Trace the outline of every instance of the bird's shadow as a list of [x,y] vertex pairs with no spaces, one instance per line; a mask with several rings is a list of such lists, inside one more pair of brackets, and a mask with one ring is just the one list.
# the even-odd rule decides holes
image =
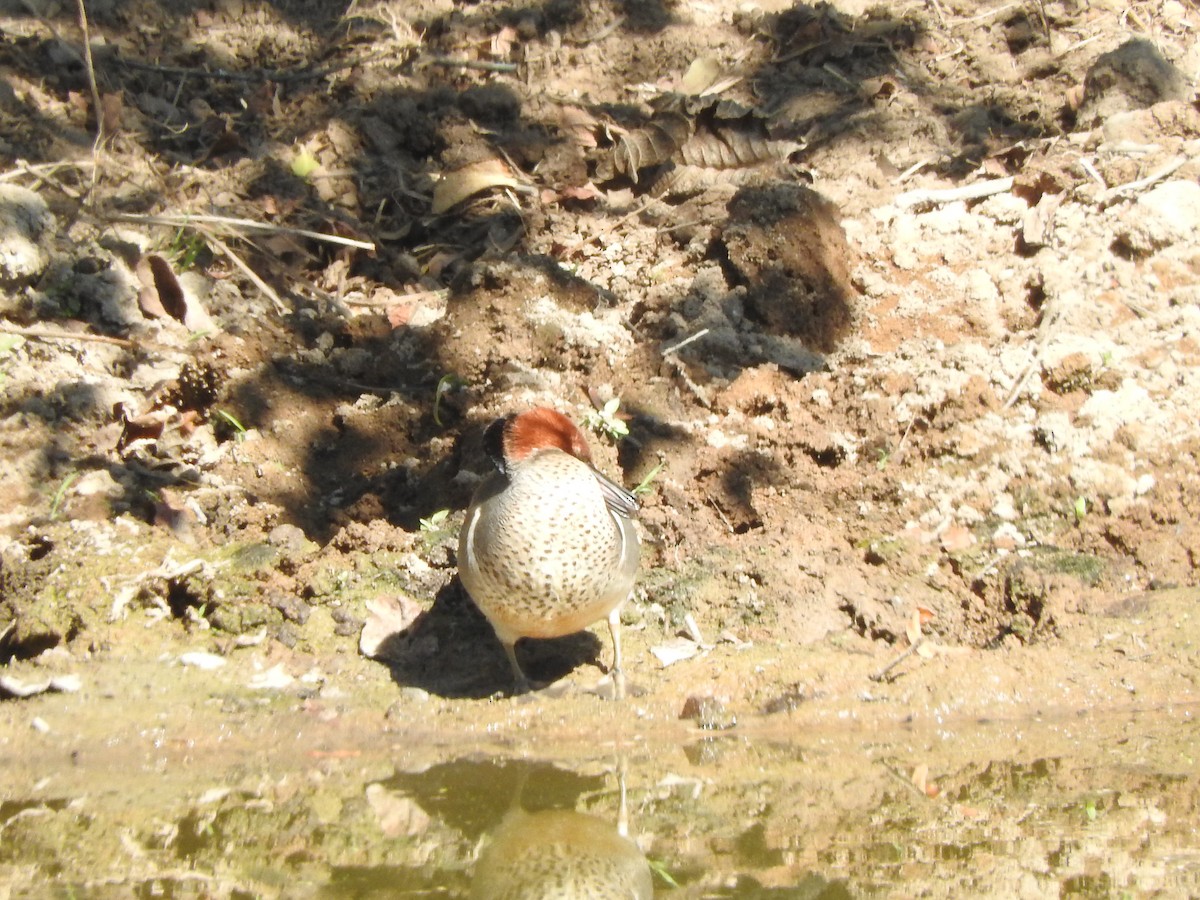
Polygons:
[[[445,698],[482,698],[511,693],[515,680],[502,647],[490,625],[455,578],[438,592],[430,609],[420,614],[409,627],[386,638],[374,656],[389,666],[391,677],[398,685],[416,687]],[[600,639],[588,630],[559,638],[519,641],[517,655],[524,671],[533,682],[548,685],[562,678],[582,664],[599,661],[602,645]]]

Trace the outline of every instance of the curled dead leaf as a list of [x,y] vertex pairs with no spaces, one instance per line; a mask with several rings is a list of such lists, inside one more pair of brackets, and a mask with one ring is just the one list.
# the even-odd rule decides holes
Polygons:
[[186,310],[186,306],[182,289],[169,264],[164,258],[155,254],[150,254],[142,258],[137,264],[136,273],[143,286],[138,298],[139,306],[146,315],[152,318],[171,317],[182,323]]
[[103,135],[111,136],[120,131],[124,106],[124,98],[122,93],[118,92],[104,93],[101,98],[101,118]]
[[913,610],[905,629],[905,633],[910,645],[916,645],[922,638],[922,621],[919,609]]
[[714,169],[726,169],[750,167],[766,162],[775,162],[785,159],[801,145],[791,142],[773,140],[753,131],[733,128],[721,128],[716,130],[697,133],[680,148],[679,157],[685,164]]
[[145,315],[152,318],[170,317],[181,323],[191,332],[203,332],[215,330],[214,324],[197,299],[189,295],[168,261],[158,254],[147,254],[136,265],[136,274],[142,285],[138,298],[139,306]]
[[[622,136],[612,152],[611,165],[614,174],[624,174],[637,183],[639,170],[668,161],[691,136],[693,125],[689,118],[679,113],[668,113],[657,118],[642,128]],[[603,179],[604,173],[598,172]]]
[[445,174],[434,188],[432,210],[433,214],[441,214],[463,201],[479,193],[496,187],[523,188],[522,184],[512,173],[511,169],[501,160],[495,158],[468,165]]
[[121,455],[133,445],[139,442],[156,442],[162,435],[172,411],[156,410],[141,416],[130,416],[123,405],[119,405],[116,411],[122,418],[122,431],[117,443],[116,450]]

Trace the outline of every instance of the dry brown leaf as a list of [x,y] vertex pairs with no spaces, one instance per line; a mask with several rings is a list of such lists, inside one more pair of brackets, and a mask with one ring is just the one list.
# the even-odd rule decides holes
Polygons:
[[693,126],[690,118],[678,113],[672,113],[660,116],[645,126],[622,137],[612,152],[612,168],[616,174],[627,174],[636,184],[639,170],[668,161],[691,136]]
[[102,132],[109,136],[116,134],[121,129],[123,110],[123,94],[118,92],[102,94],[101,101],[101,112]]
[[921,618],[919,609],[914,609],[906,626],[905,633],[910,645],[915,645],[920,641],[922,637]]
[[121,453],[136,442],[145,441],[152,442],[161,437],[171,413],[167,410],[157,410],[141,416],[130,416],[121,405],[118,410],[122,417],[122,432],[118,440],[116,448],[117,452]]
[[140,259],[135,271],[143,286],[138,297],[139,306],[146,315],[153,318],[168,316],[180,322],[191,332],[205,332],[215,330],[215,325],[197,299],[188,295],[167,260],[156,254],[150,254]]
[[680,148],[680,157],[685,164],[718,169],[751,167],[766,162],[772,162],[784,159],[798,146],[790,142],[774,141],[759,135],[735,129],[721,129],[717,131],[697,133]]
[[137,265],[136,273],[143,286],[138,298],[139,306],[148,317],[157,318],[168,316],[182,322],[187,311],[182,289],[169,263],[158,254],[150,254],[142,258]]
[[593,115],[580,107],[567,106],[560,109],[558,127],[566,135],[570,137],[581,147],[588,149],[597,147],[596,132],[599,122]]
[[1082,105],[1085,94],[1085,88],[1083,84],[1076,84],[1068,89],[1065,96],[1067,107],[1076,112]]
[[434,188],[432,210],[433,214],[441,214],[475,194],[497,187],[520,188],[522,185],[505,162],[499,159],[491,159],[475,163],[445,174]]

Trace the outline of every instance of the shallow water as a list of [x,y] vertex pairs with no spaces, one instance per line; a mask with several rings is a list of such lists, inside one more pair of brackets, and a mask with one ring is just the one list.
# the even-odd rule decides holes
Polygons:
[[726,732],[688,732],[678,740],[629,734],[556,748],[519,734],[436,743],[283,710],[266,737],[226,726],[218,740],[185,738],[180,728],[151,729],[81,751],[64,745],[31,756],[9,740],[0,754],[0,897],[624,897],[1097,896],[1200,896],[1196,709],[1181,708],[1141,713],[1002,722],[974,722],[933,730],[810,730],[782,715]]

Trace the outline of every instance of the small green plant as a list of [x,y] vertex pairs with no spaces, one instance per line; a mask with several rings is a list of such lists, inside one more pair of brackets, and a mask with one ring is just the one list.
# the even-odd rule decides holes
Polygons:
[[235,431],[237,439],[243,439],[248,431],[241,422],[230,413],[224,410],[217,410],[216,415]]
[[659,462],[642,480],[637,486],[632,489],[631,493],[638,496],[649,492],[652,483],[655,478],[665,467],[665,462]]
[[78,472],[71,472],[64,480],[57,490],[53,498],[51,506],[50,515],[51,520],[57,519],[61,505],[70,487],[78,477]]
[[605,434],[614,440],[619,440],[629,435],[629,429],[625,422],[617,416],[621,401],[619,397],[614,397],[606,402],[600,410],[587,413],[585,417],[585,424],[590,428],[598,433]]
[[175,233],[167,249],[167,255],[173,260],[176,270],[181,272],[192,268],[201,254],[207,250],[207,245],[202,234],[181,227]]
[[679,883],[675,880],[668,870],[665,862],[656,859],[648,858],[647,861],[650,871],[669,887],[677,889],[681,887]]
[[440,427],[444,426],[440,414],[441,401],[444,395],[452,391],[460,389],[465,386],[465,381],[456,375],[447,373],[440,378],[435,389],[433,416],[435,423]]
[[1082,495],[1075,498],[1072,509],[1076,523],[1081,523],[1086,516],[1088,511],[1088,503],[1086,498]]
[[291,170],[298,178],[307,179],[320,167],[320,163],[312,153],[306,148],[301,147],[291,161]]
[[420,530],[424,534],[433,536],[439,534],[444,531],[444,526],[450,511],[449,509],[441,509],[424,518],[419,519]]

